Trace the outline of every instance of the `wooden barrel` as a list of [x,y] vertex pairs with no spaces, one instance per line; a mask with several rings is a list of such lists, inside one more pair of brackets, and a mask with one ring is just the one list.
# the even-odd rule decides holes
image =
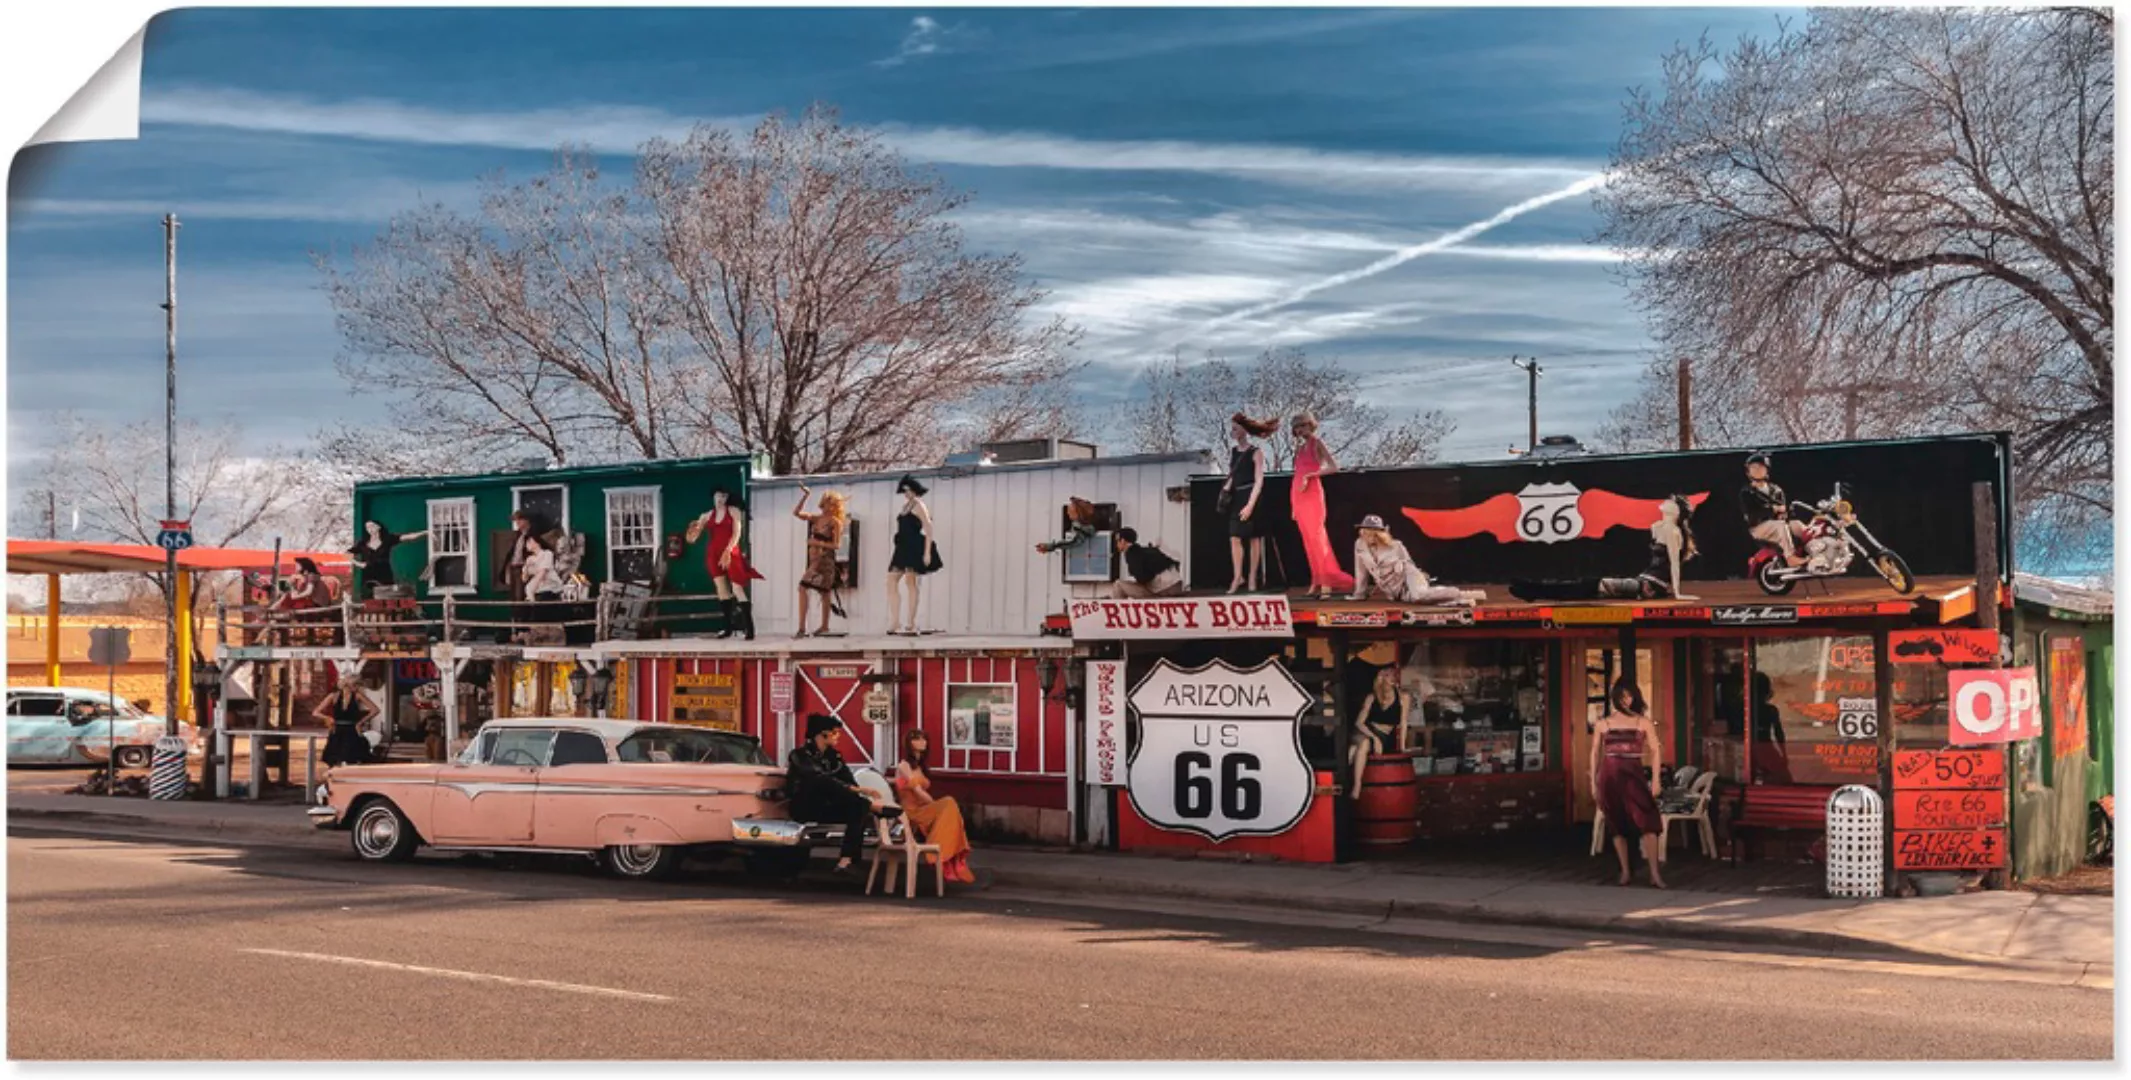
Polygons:
[[1416,834],[1418,788],[1410,754],[1371,755],[1363,773],[1361,790],[1355,812],[1356,839],[1359,844],[1375,847],[1403,846],[1412,842]]

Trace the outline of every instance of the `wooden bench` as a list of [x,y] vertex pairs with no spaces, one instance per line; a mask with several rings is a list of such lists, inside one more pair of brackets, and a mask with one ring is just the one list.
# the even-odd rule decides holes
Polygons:
[[1827,801],[1835,789],[1831,787],[1763,784],[1741,787],[1738,806],[1730,822],[1729,833],[1733,866],[1739,865],[1742,848],[1741,831],[1747,829],[1809,829],[1825,832]]

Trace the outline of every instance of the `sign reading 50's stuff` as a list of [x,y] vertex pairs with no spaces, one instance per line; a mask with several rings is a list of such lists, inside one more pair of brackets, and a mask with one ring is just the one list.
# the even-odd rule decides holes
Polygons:
[[1127,767],[1127,788],[1133,807],[1143,819],[1159,827],[1197,834],[1218,841],[1237,836],[1267,836],[1285,833],[1304,817],[1314,794],[1314,777],[1301,748],[1298,719],[1311,699],[1282,666],[1271,661],[1243,670],[1219,661],[1188,670],[1163,660],[1135,688],[1128,703],[1139,718],[1140,738]]

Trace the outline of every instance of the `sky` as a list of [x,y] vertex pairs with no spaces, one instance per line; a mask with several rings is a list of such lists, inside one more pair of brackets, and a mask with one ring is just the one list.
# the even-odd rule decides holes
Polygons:
[[829,103],[974,199],[957,217],[973,250],[1019,253],[1046,306],[1083,326],[1081,394],[1098,415],[1128,392],[1132,373],[1176,349],[1241,359],[1269,346],[1294,345],[1360,373],[1374,403],[1397,415],[1439,407],[1458,420],[1445,459],[1494,460],[1525,437],[1525,377],[1511,356],[1541,360],[1541,431],[1588,437],[1633,390],[1651,342],[1618,277],[1618,255],[1590,243],[1599,224],[1590,197],[1617,137],[1628,88],[1655,84],[1665,51],[1706,33],[1720,43],[1775,29],[1775,9],[758,9],[754,10],[185,10],[156,17],[145,40],[140,140],[46,145],[18,156],[8,192],[8,405],[10,477],[35,466],[39,417],[61,409],[118,425],[162,416],[162,213],[179,214],[181,412],[196,419],[240,418],[251,449],[303,445],[328,422],[389,423],[389,401],[348,386],[333,367],[341,345],[313,256],[370,240],[391,216],[430,199],[469,209],[483,177],[538,173],[561,142],[590,147],[618,175],[644,139]]

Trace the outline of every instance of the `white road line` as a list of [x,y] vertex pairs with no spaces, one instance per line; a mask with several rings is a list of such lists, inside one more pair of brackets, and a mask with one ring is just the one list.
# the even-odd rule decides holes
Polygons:
[[304,952],[257,948],[245,948],[237,951],[250,954],[308,960],[474,981],[495,983],[652,1002],[671,1002],[677,999],[665,995],[610,988],[403,964],[377,960]]

